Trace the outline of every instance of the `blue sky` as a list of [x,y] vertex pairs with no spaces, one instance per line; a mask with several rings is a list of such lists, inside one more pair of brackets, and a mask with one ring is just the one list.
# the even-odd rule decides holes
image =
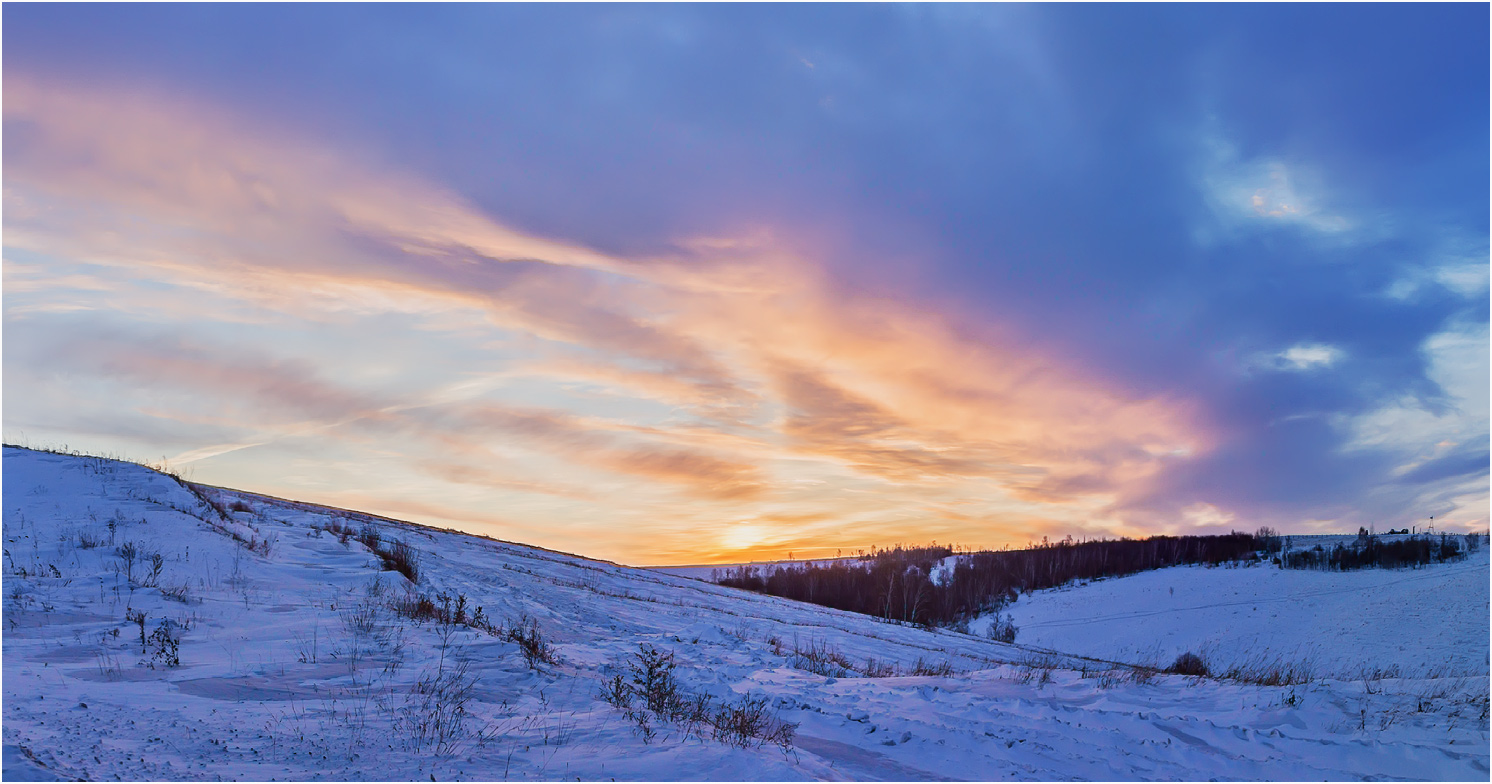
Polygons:
[[1040,538],[1240,529],[1343,530],[1440,522],[1461,531],[1488,526],[1488,10],[1483,4],[1082,6],[14,5],[5,7],[5,438],[168,459],[200,480],[364,508],[637,563],[718,560],[935,539],[988,547]]

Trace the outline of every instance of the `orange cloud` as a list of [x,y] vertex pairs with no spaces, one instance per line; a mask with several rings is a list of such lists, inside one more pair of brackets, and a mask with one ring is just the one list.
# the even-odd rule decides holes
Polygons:
[[[411,176],[358,165],[354,157],[248,123],[219,110],[153,95],[40,82],[11,73],[6,80],[7,165],[6,244],[75,262],[48,284],[46,269],[25,268],[26,299],[17,309],[63,307],[64,279],[126,301],[147,296],[165,319],[243,321],[243,307],[284,328],[317,329],[358,342],[365,320],[394,315],[463,361],[433,373],[416,391],[391,391],[355,377],[333,351],[315,368],[276,358],[272,348],[216,353],[179,342],[75,349],[99,373],[196,392],[202,406],[238,407],[258,452],[272,453],[272,437],[310,421],[345,463],[381,441],[425,470],[424,498],[437,497],[442,486],[555,498],[570,513],[633,526],[626,537],[589,542],[597,554],[645,562],[704,538],[725,551],[730,525],[748,517],[767,530],[762,547],[835,548],[866,539],[919,541],[928,533],[984,544],[1027,541],[1029,530],[1118,530],[1125,522],[1107,511],[1142,493],[1173,463],[1205,452],[1212,442],[1200,413],[1185,401],[1141,398],[1077,367],[925,302],[853,294],[769,232],[683,241],[671,256],[623,258],[510,230],[453,194]],[[486,463],[526,469],[506,480]],[[613,494],[602,498],[590,485],[607,477]],[[423,359],[391,353],[390,364]]]
[[729,459],[703,451],[662,445],[633,438],[619,438],[606,423],[579,418],[562,412],[488,407],[446,411],[441,415],[453,418],[462,434],[490,430],[523,438],[535,449],[564,455],[572,461],[643,479],[662,481],[684,485],[696,494],[712,498],[729,499],[751,496],[763,490],[760,470],[751,463]]

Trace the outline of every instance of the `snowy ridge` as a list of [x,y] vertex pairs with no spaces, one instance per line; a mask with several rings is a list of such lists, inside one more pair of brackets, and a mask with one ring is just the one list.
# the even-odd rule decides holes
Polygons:
[[[1486,677],[1329,680],[1278,688],[1150,673],[945,631],[929,631],[720,587],[701,581],[307,504],[212,488],[195,492],[169,477],[132,464],[6,448],[4,455],[4,773],[6,778],[239,779],[831,779],[1486,779],[1488,772]],[[650,738],[600,694],[611,676],[628,675],[641,643],[675,654],[679,683],[718,702],[764,696],[774,715],[797,726],[791,746],[729,743],[661,721]],[[530,619],[553,647],[554,663],[530,666],[517,642],[476,628],[408,618],[392,608],[414,594],[462,596],[502,628]],[[431,676],[459,667],[470,685],[453,733],[438,744],[418,739]],[[334,532],[366,526],[417,551],[419,584],[385,570],[368,546]]]

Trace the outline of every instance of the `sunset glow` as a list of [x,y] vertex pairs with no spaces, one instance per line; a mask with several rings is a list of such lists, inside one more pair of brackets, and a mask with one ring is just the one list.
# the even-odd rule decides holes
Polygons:
[[[171,49],[151,22],[170,7],[115,7],[84,23],[100,50],[57,49],[66,16],[54,7],[5,8],[4,437],[10,443],[68,447],[168,463],[195,481],[352,508],[635,564],[722,563],[934,540],[987,548],[1052,538],[1276,527],[1296,531],[1403,525],[1431,516],[1451,530],[1488,526],[1486,73],[1433,64],[1403,80],[1460,72],[1467,112],[1437,103],[1403,135],[1451,140],[1434,189],[1414,191],[1421,164],[1380,154],[1397,140],[1351,136],[1358,105],[1289,108],[1322,113],[1276,138],[1261,130],[1287,106],[1245,107],[1233,81],[1170,90],[1162,100],[1194,138],[1148,139],[1132,154],[1189,161],[1149,174],[1097,160],[1131,142],[1087,135],[1088,115],[1126,110],[1090,104],[1093,68],[1061,37],[1073,8],[991,8],[989,31],[935,16],[901,21],[928,34],[989,49],[1003,76],[990,83],[954,50],[913,52],[908,79],[956,82],[930,106],[899,108],[897,89],[856,82],[883,48],[827,31],[833,18],[891,25],[892,8],[760,10],[662,7],[432,10],[431,23],[527,28],[578,53],[593,36],[608,43],[563,70],[459,41],[413,40],[402,55],[377,53],[408,9],[227,7],[186,11],[185,24],[255,45]],[[283,26],[333,30],[348,12],[369,17],[355,60],[270,41]],[[1324,83],[1355,84],[1394,58],[1353,47],[1353,62],[1315,62]],[[1030,109],[983,137],[987,116],[965,115],[960,89]],[[672,20],[694,37],[656,57],[700,67],[695,77],[643,55]],[[249,50],[283,47],[307,78],[257,71]],[[1203,48],[1162,52],[1177,62],[1244,54]],[[802,104],[776,104],[756,93],[780,82]],[[409,77],[383,96],[381,74],[398,67]],[[740,108],[713,102],[709,74]],[[1193,89],[1213,108],[1189,118]],[[708,41],[730,37],[746,48],[717,51]],[[1418,100],[1389,84],[1380,100]],[[1356,180],[1364,161],[1383,159],[1381,170]],[[223,24],[250,15],[274,26]]]

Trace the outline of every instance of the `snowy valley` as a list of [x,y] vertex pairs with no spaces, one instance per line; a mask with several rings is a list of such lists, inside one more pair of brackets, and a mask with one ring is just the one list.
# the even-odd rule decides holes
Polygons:
[[[924,629],[736,590],[685,577],[244,492],[194,486],[137,464],[7,447],[4,454],[3,766],[6,779],[495,780],[931,780],[1340,779],[1485,780],[1488,776],[1488,549],[1464,561],[1416,570],[1331,573],[1180,567],[1022,596],[1010,609],[1021,632],[1017,645],[942,629]],[[1182,650],[1195,650],[1232,677],[1195,677],[1158,671]]]

